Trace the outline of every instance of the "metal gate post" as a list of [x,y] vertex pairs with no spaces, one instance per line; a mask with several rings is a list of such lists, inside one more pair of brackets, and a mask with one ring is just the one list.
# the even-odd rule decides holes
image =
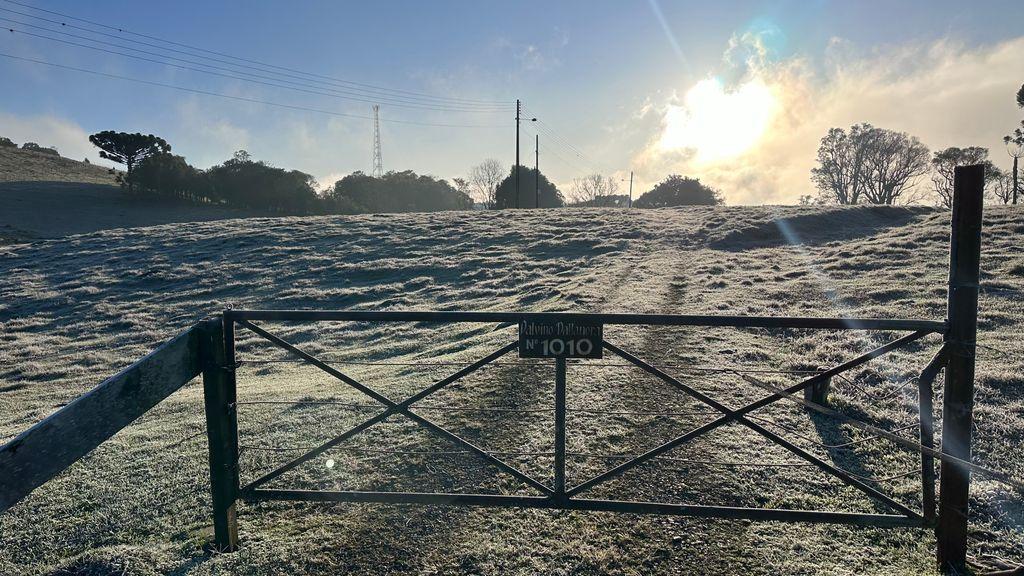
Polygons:
[[565,426],[566,404],[566,358],[556,358],[555,399],[555,428],[554,432],[555,440],[554,473],[554,498],[560,502],[565,500]]
[[[955,168],[948,296],[948,328],[945,340],[949,355],[945,375],[941,446],[942,452],[967,461],[971,460],[971,444],[978,300],[983,196],[985,171],[982,165]],[[937,559],[941,570],[960,570],[966,562],[969,487],[970,479],[969,470],[958,464],[943,460],[941,464],[939,514],[937,529]]]
[[203,382],[208,441],[214,529],[214,547],[221,552],[230,552],[238,549],[238,536],[236,512],[236,503],[239,493],[235,366],[234,355],[234,322],[226,317],[222,319],[207,320],[204,324],[201,352],[203,360]]

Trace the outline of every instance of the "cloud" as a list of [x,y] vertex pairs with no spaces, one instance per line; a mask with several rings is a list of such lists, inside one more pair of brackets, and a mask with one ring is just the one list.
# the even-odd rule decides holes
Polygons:
[[[734,36],[725,53],[721,70],[687,88],[682,98],[669,97],[658,107],[662,123],[633,161],[641,181],[648,186],[671,172],[695,176],[722,190],[729,203],[790,203],[814,191],[809,179],[819,140],[830,127],[864,122],[914,134],[934,150],[954,145],[988,147],[997,164],[1005,163],[1001,139],[1004,133],[1021,119],[1012,97],[1024,78],[1024,37],[971,49],[948,39],[930,43],[917,43],[864,52],[849,42],[834,38],[822,56],[823,66],[814,66],[804,57],[775,60],[759,34]],[[768,118],[759,117],[741,102],[754,93],[770,94],[774,104]],[[728,145],[743,151],[729,155]],[[757,131],[756,122],[765,122],[763,131]],[[719,147],[715,160],[707,157]],[[744,143],[754,133],[756,141]]]
[[80,159],[88,157],[91,161],[109,165],[108,161],[100,159],[96,148],[89,143],[88,138],[89,133],[76,123],[66,119],[48,115],[18,116],[6,113],[0,113],[0,136],[8,137],[16,143],[35,142],[43,146],[56,148],[62,156],[75,159]]
[[[195,165],[205,168],[224,161],[235,151],[249,148],[252,141],[249,131],[228,121],[225,115],[219,113],[221,103],[215,103],[192,96],[180,101],[176,107],[178,122],[177,129],[189,136],[187,140],[188,160]],[[184,153],[179,150],[175,147],[175,153]]]

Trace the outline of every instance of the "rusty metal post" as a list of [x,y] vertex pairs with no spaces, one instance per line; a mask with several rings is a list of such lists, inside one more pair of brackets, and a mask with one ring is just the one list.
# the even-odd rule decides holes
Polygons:
[[[983,165],[956,167],[954,177],[948,297],[948,329],[944,340],[948,355],[945,376],[941,446],[942,452],[967,461],[971,460],[971,444],[979,283],[983,196],[985,172]],[[940,569],[960,571],[966,562],[970,471],[958,464],[943,459],[940,474],[939,512],[937,530],[937,558]]]
[[214,547],[221,552],[232,552],[238,548],[238,536],[236,506],[239,494],[237,420],[236,413],[236,390],[234,348],[234,322],[226,318],[210,320],[204,324],[201,352],[203,360],[203,380],[209,454],[214,530]]
[[554,498],[561,501],[565,499],[565,428],[566,406],[566,358],[556,358],[555,401],[555,428],[554,433],[555,439],[554,476]]
[[830,388],[831,378],[828,378],[804,388],[803,392],[805,400],[824,406],[828,404],[828,395]]

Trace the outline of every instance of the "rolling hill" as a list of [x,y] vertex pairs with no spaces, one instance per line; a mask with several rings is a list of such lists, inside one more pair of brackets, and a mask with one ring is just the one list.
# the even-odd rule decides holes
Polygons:
[[0,147],[0,244],[24,242],[103,230],[185,222],[208,221],[261,215],[257,212],[178,201],[142,200],[128,196],[116,182],[116,172],[108,168],[57,156],[10,147]]

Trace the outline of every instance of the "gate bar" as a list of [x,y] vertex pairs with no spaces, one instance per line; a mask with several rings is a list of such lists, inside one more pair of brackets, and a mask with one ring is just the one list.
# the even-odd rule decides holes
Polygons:
[[559,499],[565,499],[565,463],[566,455],[565,451],[566,437],[565,423],[566,415],[566,359],[559,356],[556,360],[555,397],[555,427],[554,431],[555,441],[554,468],[554,489],[555,497]]
[[231,310],[225,314],[233,320],[290,321],[349,321],[474,323],[507,323],[516,324],[525,319],[541,317],[558,317],[581,322],[600,322],[611,325],[642,325],[756,328],[788,328],[848,330],[924,331],[928,333],[944,333],[947,327],[946,322],[917,319],[839,318],[693,315],[612,313],[608,314],[586,313],[560,313],[420,311],[284,310]]
[[439,505],[460,505],[490,507],[510,507],[668,515],[679,515],[710,518],[760,520],[795,522],[833,523],[883,527],[920,527],[924,525],[920,518],[911,518],[899,515],[827,511],[753,508],[593,499],[576,499],[558,500],[554,496],[548,497],[509,495],[388,492],[332,491],[281,489],[260,489],[242,492],[242,499],[250,502],[287,500],[296,501]]
[[[943,346],[921,372],[918,381],[919,437],[921,446],[930,449],[934,449],[934,381],[938,374],[945,366],[947,359],[947,348]],[[921,459],[922,507],[924,518],[933,524],[937,517],[936,484],[936,474],[934,456],[921,452]]]

